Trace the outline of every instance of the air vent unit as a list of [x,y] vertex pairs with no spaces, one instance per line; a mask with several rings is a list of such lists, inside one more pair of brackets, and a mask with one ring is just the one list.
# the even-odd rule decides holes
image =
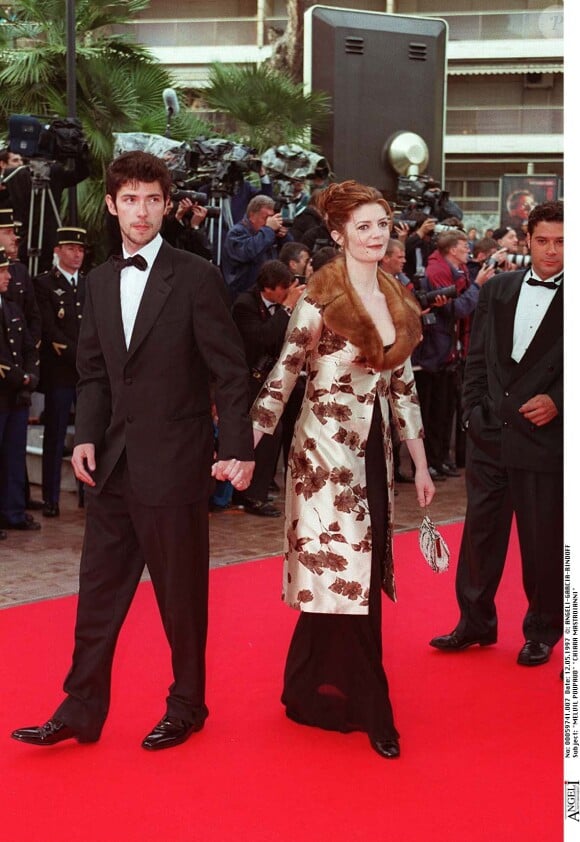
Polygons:
[[527,72],[525,75],[525,88],[530,89],[548,89],[554,87],[554,75],[540,72]]
[[408,46],[408,53],[409,59],[417,61],[427,61],[427,45],[424,43],[410,42]]
[[359,37],[351,36],[347,36],[345,39],[345,50],[346,54],[363,55],[364,53],[364,39]]

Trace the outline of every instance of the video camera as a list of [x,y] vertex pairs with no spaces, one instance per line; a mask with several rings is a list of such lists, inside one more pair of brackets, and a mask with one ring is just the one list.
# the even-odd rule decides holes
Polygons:
[[[398,176],[396,202],[397,206],[402,206],[404,211],[403,218],[410,210],[419,210],[440,221],[452,216],[457,217],[460,221],[463,216],[463,212],[457,204],[450,200],[450,192],[442,190],[440,184],[428,175],[414,176]],[[401,221],[405,221],[404,217]]]
[[56,161],[66,164],[71,161],[87,161],[89,152],[88,143],[84,134],[81,123],[78,119],[70,118],[56,118],[47,123],[40,118],[30,115],[12,115],[8,122],[8,146],[11,152],[33,159],[42,159]]

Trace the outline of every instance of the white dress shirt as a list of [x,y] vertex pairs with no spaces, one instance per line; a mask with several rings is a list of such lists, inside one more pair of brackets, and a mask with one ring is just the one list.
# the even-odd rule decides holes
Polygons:
[[[147,261],[147,270],[140,270],[134,266],[129,266],[122,269],[120,278],[120,290],[121,308],[126,347],[129,348],[132,334],[141,301],[150,273],[151,268],[164,241],[158,233],[155,238],[137,252]],[[126,258],[130,256],[123,246],[123,257]]]
[[[526,275],[522,284],[518,300],[514,322],[512,354],[512,358],[519,363],[530,345],[558,289],[544,289],[538,286],[531,286],[527,283],[528,277],[536,278],[532,267]],[[558,285],[562,283],[563,273],[545,279],[545,282],[553,282],[557,280]]]

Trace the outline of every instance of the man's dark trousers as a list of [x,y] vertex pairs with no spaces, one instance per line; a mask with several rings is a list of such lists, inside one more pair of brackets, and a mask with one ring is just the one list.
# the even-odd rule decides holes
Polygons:
[[[86,490],[86,525],[80,572],[80,587],[73,664],[63,686],[68,696],[53,715],[88,739],[98,739],[109,709],[112,665],[116,642],[145,566],[150,574],[166,635],[171,648],[174,679],[167,700],[167,715],[186,722],[202,724],[209,713],[204,703],[209,551],[207,502],[175,506],[148,506],[137,502],[123,455],[100,494]],[[114,601],[109,597],[112,591],[117,595]],[[104,555],[108,564],[101,563]]]

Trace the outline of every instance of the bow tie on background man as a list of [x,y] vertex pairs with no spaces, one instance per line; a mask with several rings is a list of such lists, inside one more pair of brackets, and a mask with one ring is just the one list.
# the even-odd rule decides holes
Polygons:
[[531,286],[536,286],[541,287],[545,289],[558,289],[559,285],[563,278],[563,272],[551,281],[542,281],[532,276],[527,279],[526,283]]
[[116,270],[120,271],[124,268],[131,266],[134,266],[141,271],[145,271],[148,265],[146,259],[141,255],[137,254],[126,258],[119,256],[113,256],[111,259]]

